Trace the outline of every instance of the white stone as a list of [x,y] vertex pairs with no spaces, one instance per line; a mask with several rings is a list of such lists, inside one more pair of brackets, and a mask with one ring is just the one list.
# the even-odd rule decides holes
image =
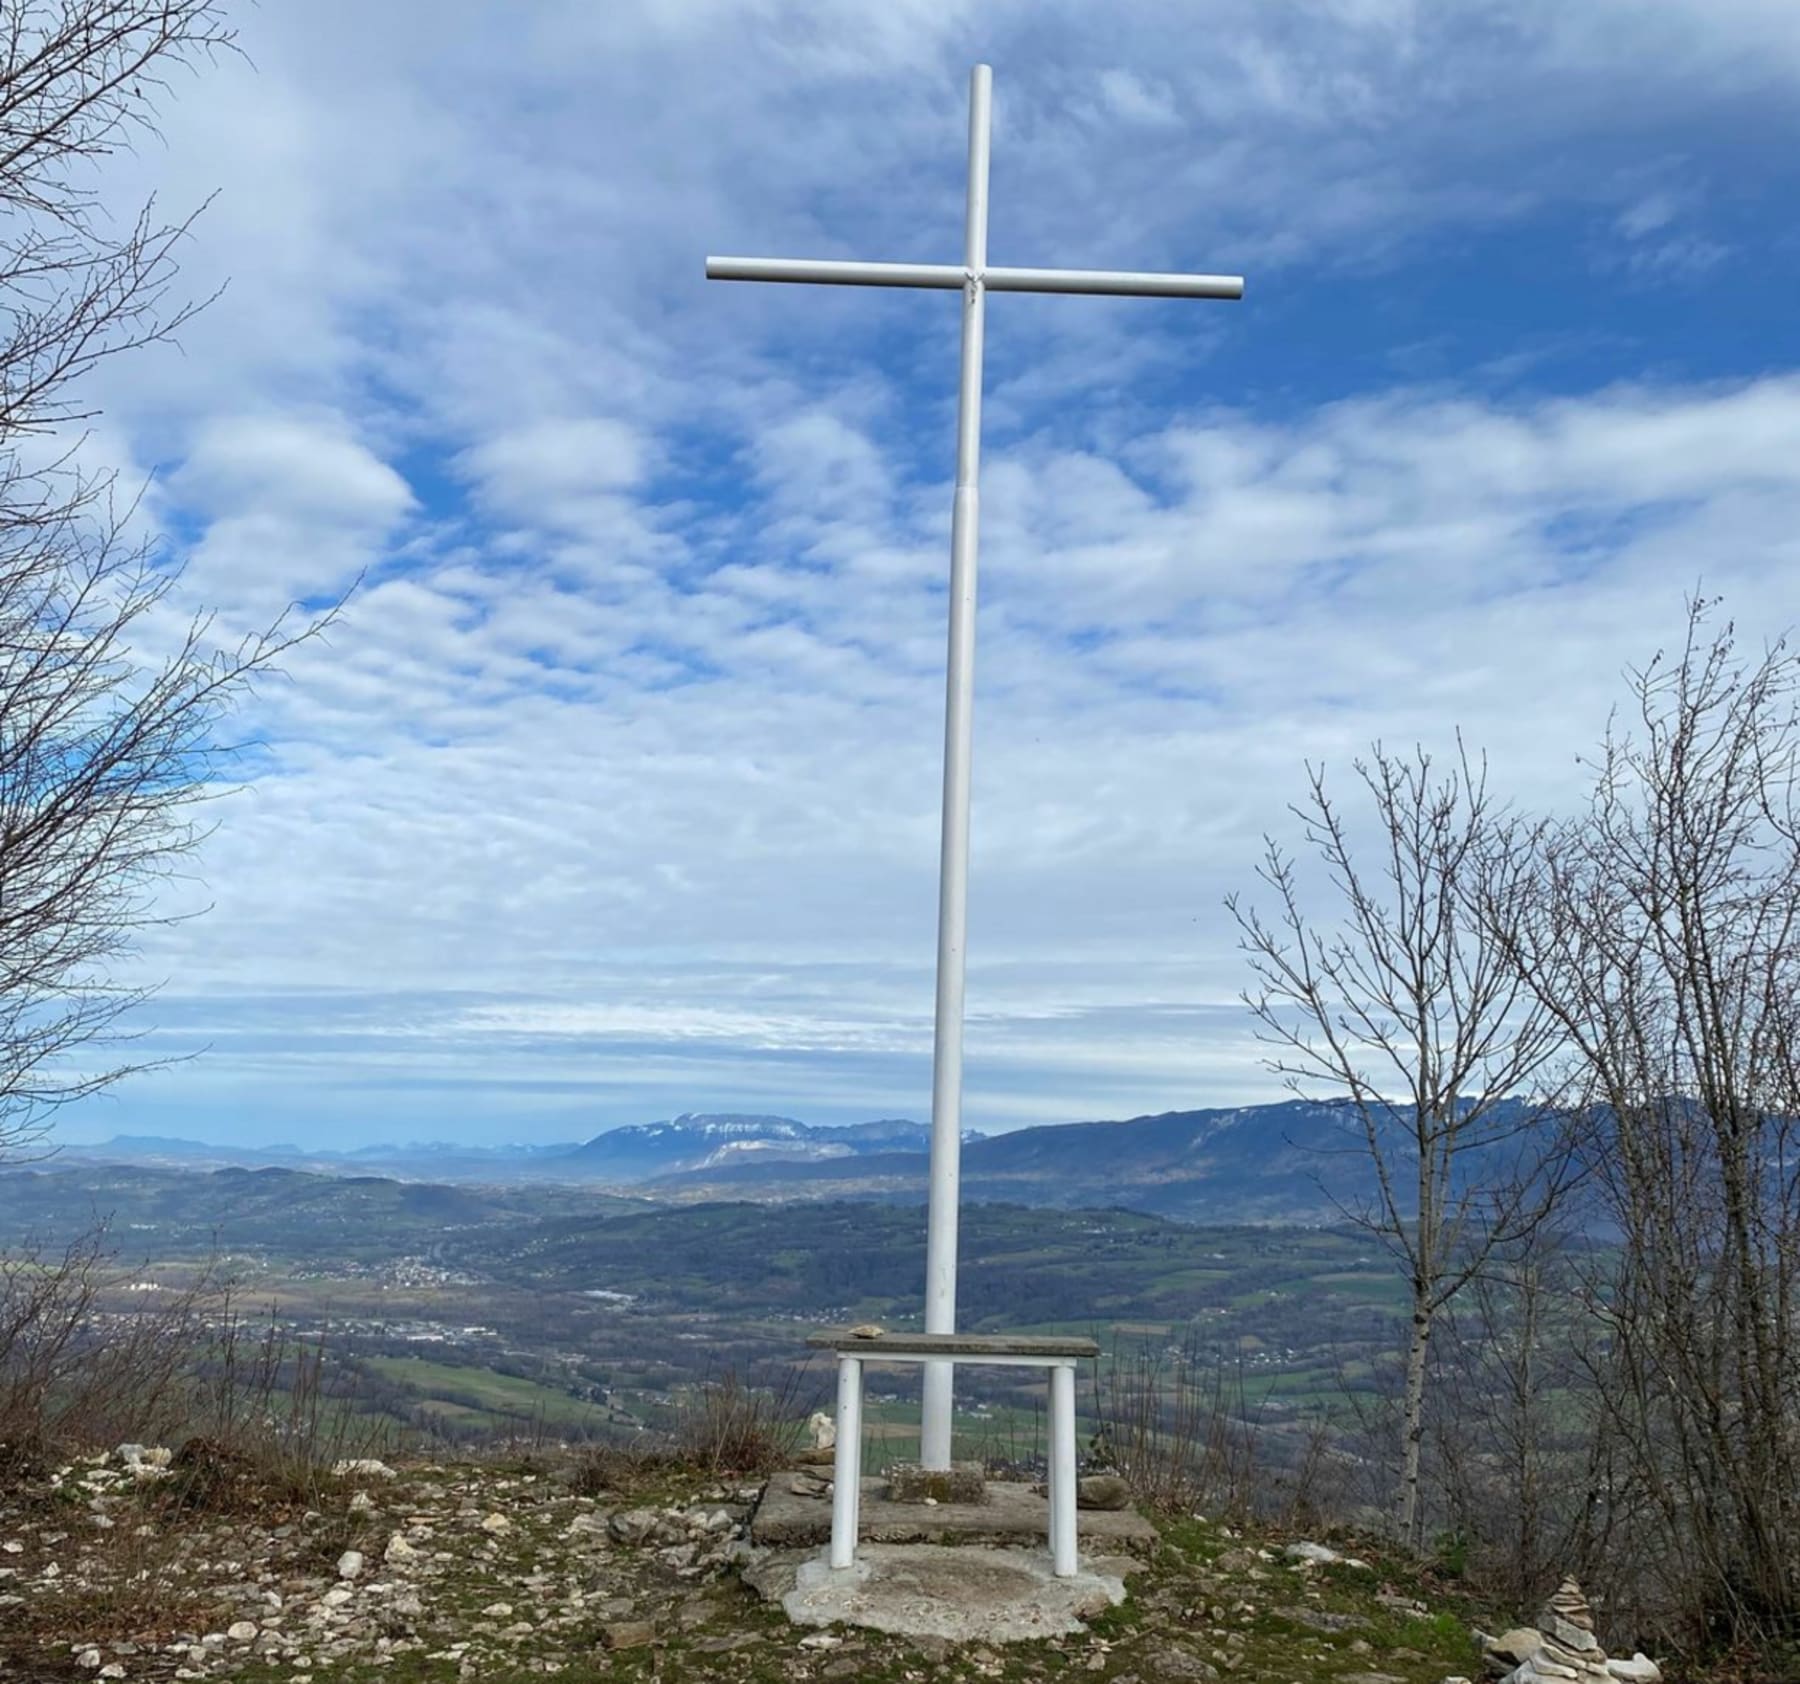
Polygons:
[[1312,1564],[1322,1565],[1339,1563],[1344,1559],[1339,1552],[1321,1544],[1310,1542],[1301,1542],[1288,1545],[1285,1551],[1288,1558]]
[[77,1666],[83,1669],[90,1670],[98,1669],[102,1663],[102,1656],[99,1649],[90,1647],[81,1651],[78,1655],[76,1661]]
[[254,1641],[258,1633],[258,1626],[253,1622],[246,1619],[232,1623],[227,1629],[227,1637],[234,1642],[247,1643]]
[[508,1533],[512,1528],[512,1523],[505,1515],[494,1512],[484,1516],[480,1523],[481,1529],[493,1535]]
[[339,1477],[355,1476],[390,1480],[397,1477],[395,1470],[380,1460],[371,1458],[353,1458],[341,1460],[335,1463],[332,1470],[334,1476]]
[[1662,1677],[1659,1665],[1641,1652],[1636,1652],[1629,1660],[1611,1658],[1606,1662],[1608,1672],[1614,1677],[1625,1681],[1629,1684],[1659,1684]]
[[362,1571],[365,1559],[361,1551],[347,1550],[338,1559],[336,1570],[341,1579],[354,1580]]
[[384,1551],[384,1560],[390,1563],[401,1563],[413,1561],[417,1558],[418,1552],[401,1533],[395,1532],[390,1538]]

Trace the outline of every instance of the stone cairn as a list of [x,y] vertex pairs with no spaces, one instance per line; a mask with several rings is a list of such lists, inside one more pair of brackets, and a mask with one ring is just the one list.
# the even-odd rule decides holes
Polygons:
[[1537,1629],[1520,1628],[1487,1645],[1489,1665],[1504,1672],[1503,1684],[1646,1684],[1655,1684],[1661,1675],[1654,1662],[1639,1653],[1629,1661],[1609,1659],[1597,1637],[1591,1607],[1574,1578],[1565,1578],[1539,1614]]

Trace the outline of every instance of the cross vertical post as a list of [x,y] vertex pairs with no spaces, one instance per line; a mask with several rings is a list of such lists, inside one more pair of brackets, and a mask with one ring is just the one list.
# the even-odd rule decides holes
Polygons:
[[[1245,284],[1240,276],[994,267],[987,263],[991,69],[979,64],[971,72],[964,260],[963,265],[707,256],[705,270],[708,279],[959,290],[963,300],[956,471],[953,505],[935,1009],[925,1315],[927,1333],[955,1333],[959,1199],[974,648],[977,584],[980,432],[986,296],[990,291],[1170,298],[1239,299]],[[927,1469],[947,1469],[951,1458],[953,1364],[935,1358],[925,1364],[920,1460]]]
[[[956,471],[953,506],[949,611],[925,1303],[925,1332],[949,1334],[955,1332],[972,738],[973,671],[978,565],[980,435],[984,341],[992,70],[979,64],[971,74],[962,333]],[[926,1469],[948,1469],[952,1453],[952,1364],[932,1361],[924,1369],[920,1458]]]

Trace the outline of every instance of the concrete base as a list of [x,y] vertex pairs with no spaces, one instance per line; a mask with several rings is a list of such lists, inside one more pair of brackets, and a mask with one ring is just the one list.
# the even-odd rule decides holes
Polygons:
[[886,1497],[893,1503],[922,1503],[928,1500],[934,1503],[979,1504],[984,1502],[986,1486],[984,1465],[977,1461],[953,1462],[948,1470],[929,1470],[916,1463],[897,1462],[888,1467]]
[[[1048,1502],[1024,1482],[988,1482],[985,1501],[979,1504],[898,1504],[887,1500],[882,1479],[862,1481],[859,1534],[860,1543],[972,1543],[1022,1546],[1048,1552]],[[829,1495],[795,1492],[794,1481],[808,1477],[790,1470],[776,1473],[769,1481],[751,1521],[750,1541],[759,1547],[801,1549],[825,1545],[830,1537],[832,1504]],[[1084,1553],[1148,1555],[1156,1545],[1156,1529],[1136,1512],[1081,1510],[1077,1516],[1078,1537]]]
[[1126,1599],[1124,1575],[1138,1564],[1108,1557],[1086,1562],[1074,1578],[1056,1579],[1046,1550],[875,1544],[862,1546],[855,1566],[834,1572],[822,1556],[771,1557],[745,1573],[746,1582],[771,1600],[779,1600],[791,1621],[803,1626],[853,1625],[908,1637],[998,1643],[1035,1640],[1084,1631],[1083,1621]]

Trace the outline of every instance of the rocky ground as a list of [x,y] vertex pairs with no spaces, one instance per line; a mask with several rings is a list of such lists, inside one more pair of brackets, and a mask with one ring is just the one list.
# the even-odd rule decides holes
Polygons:
[[1124,1606],[1099,1617],[1088,1635],[1009,1647],[924,1644],[853,1631],[801,1632],[750,1592],[739,1577],[750,1550],[742,1535],[757,1487],[674,1473],[627,1490],[609,1489],[571,1463],[357,1465],[301,1494],[234,1500],[228,1482],[194,1495],[160,1454],[151,1452],[85,1460],[0,1488],[0,1676],[9,1679],[221,1679],[312,1684],[611,1679],[728,1680],[1043,1680],[1079,1676],[1119,1684],[1231,1678],[1289,1684],[1430,1684],[1483,1672],[1469,1621],[1487,1612],[1375,1555],[1335,1562],[1196,1518],[1171,1525]]

